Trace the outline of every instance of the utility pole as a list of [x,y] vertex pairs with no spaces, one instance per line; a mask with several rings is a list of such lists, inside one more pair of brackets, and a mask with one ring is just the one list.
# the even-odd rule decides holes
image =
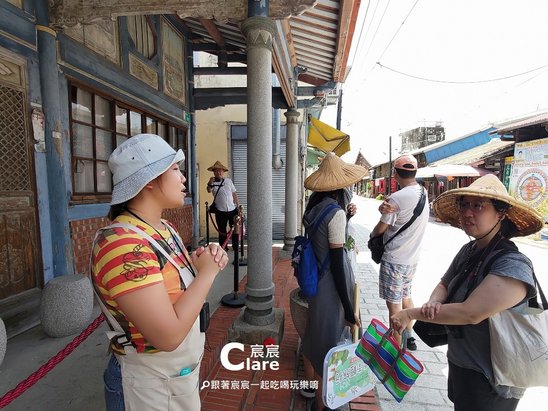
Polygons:
[[336,128],[339,130],[341,130],[342,107],[342,102],[343,92],[342,87],[339,92],[339,96],[338,100],[337,111]]

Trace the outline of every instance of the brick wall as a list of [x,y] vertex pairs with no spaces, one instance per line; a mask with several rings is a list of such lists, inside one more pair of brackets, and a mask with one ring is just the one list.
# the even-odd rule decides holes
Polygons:
[[[89,258],[91,250],[91,246],[96,230],[109,224],[108,218],[104,217],[93,218],[71,221],[70,226],[71,236],[73,244],[75,273],[84,274],[89,274]],[[163,215],[163,218],[173,223],[176,227],[186,246],[192,245],[192,206],[189,205],[182,208],[166,210]]]
[[174,224],[183,241],[186,246],[192,246],[192,233],[193,229],[192,210],[192,206],[188,205],[181,208],[165,210],[163,214],[163,218],[169,221]]
[[93,242],[96,230],[109,224],[108,218],[104,217],[98,217],[72,221],[70,223],[71,236],[73,244],[74,256],[74,263],[75,273],[84,274],[89,275],[89,262],[92,240]]

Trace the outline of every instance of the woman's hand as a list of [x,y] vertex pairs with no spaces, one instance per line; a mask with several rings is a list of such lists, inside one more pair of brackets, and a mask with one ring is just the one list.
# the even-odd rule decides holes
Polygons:
[[200,247],[194,252],[193,252],[191,257],[193,263],[199,271],[207,267],[212,264],[216,264],[215,265],[216,272],[225,268],[228,262],[228,255],[219,245],[215,244],[210,244],[206,247]]
[[421,310],[421,314],[426,318],[432,320],[439,314],[442,304],[441,302],[435,301],[430,301],[422,305]]
[[354,315],[354,324],[350,323],[349,321],[345,321],[346,325],[347,326],[351,327],[352,330],[356,325],[357,327],[361,327],[361,321],[359,317],[355,312]]
[[409,314],[409,310],[404,309],[399,312],[391,317],[390,320],[390,325],[393,330],[400,334],[404,331],[407,326],[412,319]]
[[352,203],[349,203],[347,207],[346,214],[347,212],[347,218],[351,218],[352,217],[356,214],[357,210],[357,208],[356,204]]

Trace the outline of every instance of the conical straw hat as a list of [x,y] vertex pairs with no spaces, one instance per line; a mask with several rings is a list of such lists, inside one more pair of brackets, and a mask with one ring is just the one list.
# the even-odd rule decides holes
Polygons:
[[211,171],[212,171],[215,169],[221,169],[225,171],[228,171],[228,168],[221,163],[220,161],[216,161],[216,162],[206,170]]
[[307,189],[318,192],[324,192],[338,190],[349,186],[361,180],[367,174],[367,170],[363,166],[346,163],[342,160],[333,152],[329,152],[325,156],[318,169],[314,172],[305,180],[304,185]]
[[525,236],[536,232],[543,228],[544,221],[543,217],[533,208],[509,195],[503,183],[494,175],[490,174],[479,178],[467,187],[450,190],[443,193],[434,200],[433,207],[436,216],[442,221],[450,224],[453,226],[460,228],[458,204],[460,197],[465,196],[472,196],[498,200],[508,204],[511,206],[507,213],[507,218],[515,224],[517,229],[515,236]]

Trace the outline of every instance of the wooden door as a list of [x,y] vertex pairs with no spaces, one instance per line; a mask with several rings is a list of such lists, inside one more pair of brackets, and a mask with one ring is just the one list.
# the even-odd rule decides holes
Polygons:
[[36,208],[33,156],[33,149],[29,124],[29,110],[27,105],[23,66],[0,57],[0,300],[40,286],[41,257]]

